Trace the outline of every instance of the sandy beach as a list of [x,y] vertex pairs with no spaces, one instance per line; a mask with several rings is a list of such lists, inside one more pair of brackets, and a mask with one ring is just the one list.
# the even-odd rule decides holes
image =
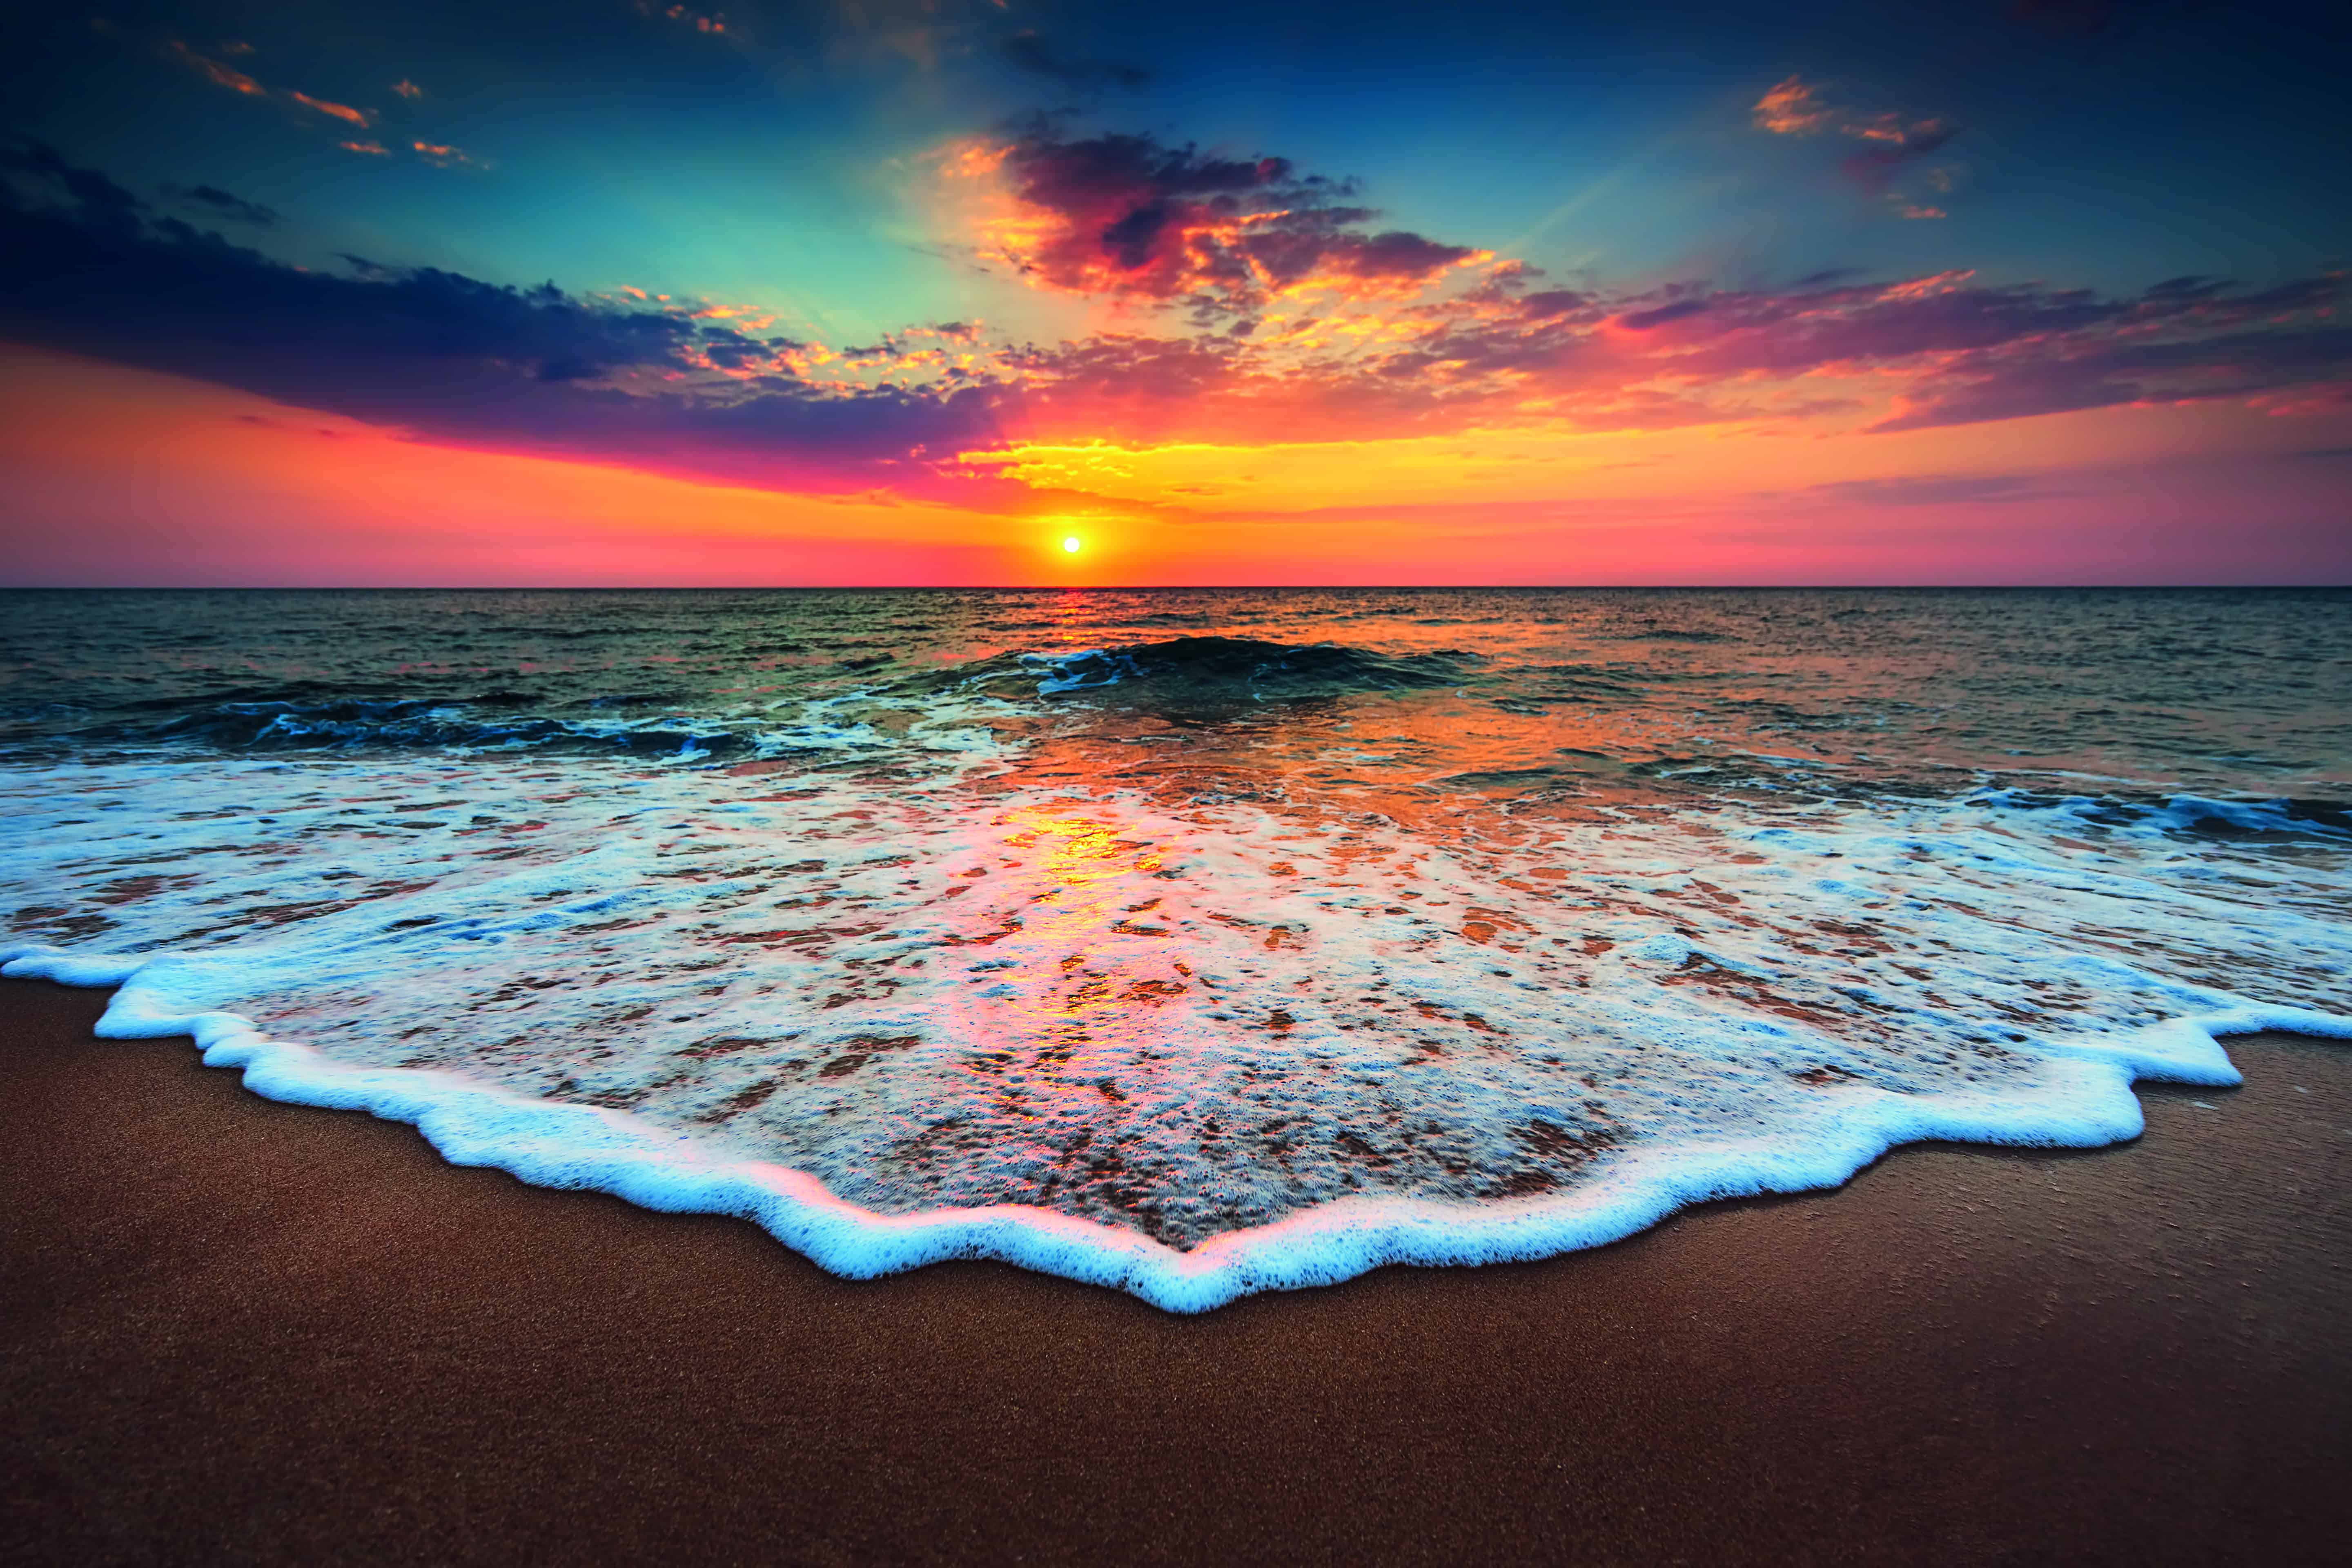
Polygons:
[[409,1127],[258,1100],[178,1041],[96,1041],[102,994],[0,982],[2,1472],[0,1556],[11,1562],[1019,1561],[2282,1562],[2333,1559],[2352,1522],[2341,1479],[2352,1416],[2352,1060],[2342,1046],[2270,1036],[2231,1043],[2250,1081],[2239,1091],[2148,1089],[2147,1136],[2110,1151],[2037,1153],[1932,1145],[1896,1152],[1838,1193],[1705,1206],[1624,1244],[1539,1264],[1467,1270],[1388,1269],[1331,1289],[1251,1299],[1199,1319],[995,1264],[950,1264],[871,1284],[835,1280],[740,1221],[665,1215],[443,1163]]

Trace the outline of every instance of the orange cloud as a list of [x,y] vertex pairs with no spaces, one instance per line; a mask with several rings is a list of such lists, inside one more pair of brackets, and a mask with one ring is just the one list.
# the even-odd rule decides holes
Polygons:
[[342,149],[363,154],[381,156],[389,156],[388,150],[378,141],[346,141],[337,144]]
[[723,35],[729,31],[724,12],[699,12],[681,4],[660,5],[657,0],[634,0],[638,13],[647,17],[675,22],[704,34]]
[[425,95],[423,89],[412,81],[404,79],[392,85],[391,90],[402,98],[413,100],[420,99]]
[[1817,133],[1835,123],[1837,116],[1819,101],[1816,89],[1793,75],[1766,91],[1751,109],[1756,127],[1774,134],[1804,135]]
[[[364,130],[374,121],[370,111],[314,97],[298,90],[280,90],[269,89],[249,75],[195,51],[184,42],[173,39],[166,47],[174,57],[215,85],[243,96],[253,97],[297,106],[338,119]],[[226,53],[251,54],[251,46],[235,45],[226,47]]]
[[488,168],[488,163],[454,146],[417,141],[412,143],[413,149],[421,158],[437,167],[467,167]]
[[167,46],[176,58],[216,85],[243,95],[268,97],[270,91],[250,76],[195,52],[183,42],[173,40]]
[[362,128],[367,128],[372,122],[369,113],[348,106],[317,99],[299,91],[291,91],[287,95],[294,101],[318,111],[350,122]]

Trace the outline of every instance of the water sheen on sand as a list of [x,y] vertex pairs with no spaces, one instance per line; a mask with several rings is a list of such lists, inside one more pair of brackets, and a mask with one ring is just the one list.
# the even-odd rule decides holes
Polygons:
[[1930,1136],[2086,1145],[2137,1132],[2134,1077],[2235,1082],[2212,1034],[2271,1026],[2346,1033],[2352,791],[2352,597],[2327,594],[1418,593],[20,595],[0,721],[0,893],[15,973],[123,985],[110,1033],[191,1032],[264,1093],[413,1119],[452,1157],[670,1207],[740,1212],[845,1274],[980,1254],[1121,1286],[1173,1309],[1344,1277],[1380,1263],[1529,1257],[1620,1237],[1697,1197],[1835,1184],[1893,1142]]

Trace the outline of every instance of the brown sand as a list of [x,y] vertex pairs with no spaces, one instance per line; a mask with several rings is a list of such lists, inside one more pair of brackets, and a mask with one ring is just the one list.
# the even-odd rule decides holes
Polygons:
[[1603,1251],[1486,1270],[1385,1270],[1337,1289],[1252,1299],[1200,1319],[1173,1318],[1119,1295],[988,1264],[950,1264],[874,1284],[836,1281],[739,1221],[662,1215],[442,1163],[407,1126],[259,1100],[178,1042],[93,1041],[101,994],[0,981],[0,1558],[35,1562],[1172,1561],[2340,1561],[2352,1538],[2352,1049],[2275,1037],[2235,1047],[2252,1080],[2241,1092],[2151,1090],[2146,1139],[2110,1152],[2035,1154],[1934,1146],[1898,1152],[1836,1194],[1711,1205]]

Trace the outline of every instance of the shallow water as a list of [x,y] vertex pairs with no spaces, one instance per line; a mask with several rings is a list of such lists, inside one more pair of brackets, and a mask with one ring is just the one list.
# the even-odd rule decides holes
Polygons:
[[2277,1026],[2332,1033],[2349,1013],[2352,595],[2337,593],[1433,592],[10,595],[0,711],[0,897],[20,972],[125,984],[113,1030],[194,1032],[263,1091],[416,1119],[451,1156],[671,1206],[746,1212],[836,1270],[862,1274],[976,1253],[1119,1285],[1179,1309],[1406,1261],[1533,1256],[1622,1236],[1694,1197],[1830,1184],[1907,1137],[2096,1143],[2137,1131],[2133,1076],[2235,1081],[2209,1032]]

